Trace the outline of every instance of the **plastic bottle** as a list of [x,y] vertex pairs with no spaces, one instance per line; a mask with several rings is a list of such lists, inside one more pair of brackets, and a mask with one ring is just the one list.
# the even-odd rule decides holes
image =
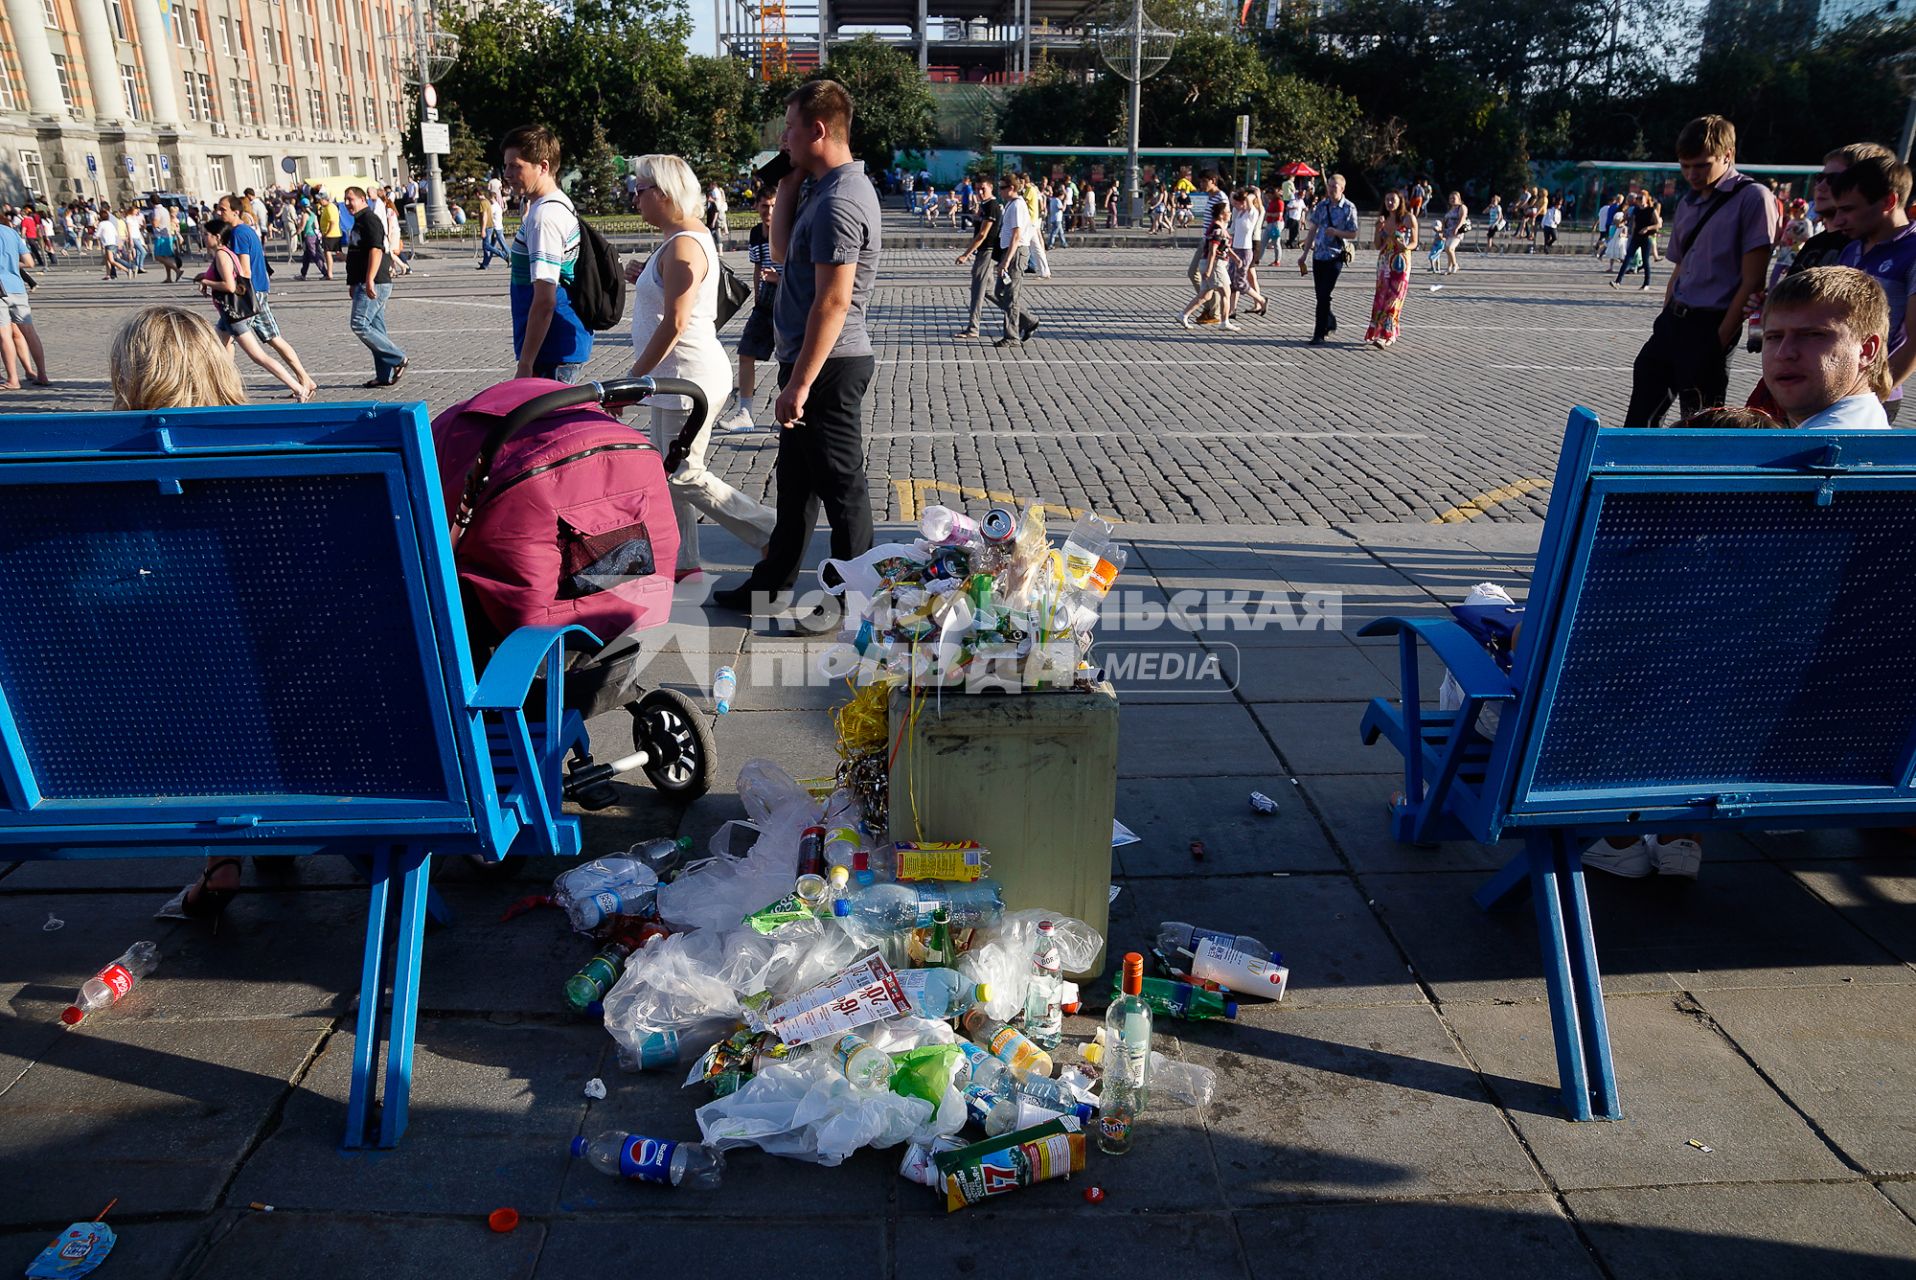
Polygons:
[[919,882],[907,885],[889,881],[851,887],[848,894],[850,918],[870,934],[886,934],[930,926],[935,911],[942,906],[948,913],[948,925],[968,928],[995,925],[1003,918],[1004,906],[999,887],[994,881],[983,880],[972,883],[942,882]]
[[1028,1095],[1016,1091],[999,1095],[982,1116],[982,1126],[988,1136],[994,1137],[1010,1131],[1042,1124],[1062,1114],[1074,1115],[1081,1123],[1089,1123],[1096,1109],[1090,1104],[1072,1101],[1061,1110],[1038,1101]]
[[583,1135],[572,1140],[571,1150],[574,1157],[585,1156],[595,1168],[609,1176],[711,1191],[719,1186],[725,1163],[722,1150],[697,1144],[653,1139],[618,1131],[606,1131],[589,1141]]
[[989,984],[973,982],[958,971],[943,966],[900,971],[897,976],[916,1012],[923,1017],[942,1020],[960,1016],[974,1005],[986,1003],[991,997]]
[[1030,1098],[1057,1111],[1065,1111],[1084,1100],[1062,1080],[1040,1075],[1017,1077],[1008,1066],[979,1045],[961,1039],[958,1047],[966,1054],[954,1084],[962,1091],[968,1085],[977,1085],[996,1094],[1013,1093]]
[[1061,551],[1065,585],[1069,588],[1084,588],[1097,572],[1099,563],[1112,539],[1113,527],[1109,522],[1092,512],[1085,512],[1067,536]]
[[[1169,1102],[1178,1105],[1208,1105],[1215,1088],[1215,1074],[1208,1068],[1169,1057],[1154,1049],[1149,1056],[1147,1077],[1152,1095],[1161,1109]],[[1105,1028],[1099,1026],[1094,1033],[1094,1040],[1080,1045],[1080,1051],[1085,1063],[1095,1070],[1101,1069],[1104,1059]]]
[[1159,926],[1156,943],[1157,949],[1168,956],[1179,950],[1194,951],[1199,941],[1209,939],[1217,941],[1232,949],[1263,958],[1271,954],[1271,949],[1257,939],[1246,935],[1233,935],[1177,921],[1167,921]]
[[980,1007],[974,1007],[963,1016],[962,1027],[974,1043],[982,1046],[1007,1065],[1015,1076],[1024,1077],[1031,1076],[1050,1077],[1053,1067],[1051,1056],[1013,1026],[993,1019]]
[[920,531],[925,540],[935,545],[948,546],[974,545],[982,541],[979,523],[965,514],[940,505],[933,505],[926,508],[921,518]]
[[831,1043],[829,1053],[835,1064],[856,1089],[883,1089],[889,1085],[893,1069],[893,1063],[889,1055],[855,1033],[845,1033]]
[[595,928],[609,916],[649,914],[656,904],[658,877],[650,866],[632,857],[614,857],[596,860],[566,872],[555,881],[553,896],[555,903],[565,910],[575,930],[583,932]]
[[1034,1043],[1047,1050],[1055,1049],[1063,1037],[1062,987],[1062,959],[1056,940],[1054,923],[1043,919],[1038,925],[1038,937],[1032,954],[1025,1006],[1025,1033]]
[[[1141,997],[1153,1010],[1162,1015],[1193,1021],[1220,1018],[1235,1020],[1240,1008],[1235,1001],[1224,998],[1223,994],[1189,984],[1161,978],[1142,978]],[[1120,994],[1119,982],[1114,982],[1114,997]]]
[[849,894],[849,886],[850,874],[845,866],[832,866],[827,877],[830,906],[833,917],[842,920],[848,918],[851,910]]
[[584,1014],[593,1003],[602,1001],[621,975],[626,958],[630,955],[632,947],[616,940],[609,943],[591,958],[582,969],[566,980],[564,987],[564,996],[567,1006],[575,1013]]
[[717,714],[722,715],[727,714],[736,695],[737,682],[735,670],[728,665],[719,668],[715,674],[712,693]]
[[153,972],[160,959],[156,943],[149,941],[141,941],[134,944],[123,954],[83,984],[74,1003],[61,1012],[60,1021],[69,1026],[78,1025],[85,1017],[120,1000],[130,991],[137,981]]
[[849,871],[855,868],[859,854],[864,850],[864,841],[855,827],[841,825],[827,830],[824,847],[824,856],[828,866],[845,868]]
[[665,881],[693,860],[693,842],[690,836],[655,838],[633,846],[627,852],[626,856],[650,868],[658,880]]
[[1152,1032],[1152,1009],[1142,996],[1143,956],[1134,952],[1125,955],[1120,980],[1121,995],[1108,1007],[1105,1025],[1105,1050],[1097,1138],[1100,1149],[1108,1154],[1124,1154],[1131,1149],[1134,1124],[1147,1106]]

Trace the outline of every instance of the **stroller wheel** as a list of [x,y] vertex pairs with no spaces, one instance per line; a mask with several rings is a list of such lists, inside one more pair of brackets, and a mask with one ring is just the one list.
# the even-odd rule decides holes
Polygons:
[[707,793],[711,774],[717,755],[705,717],[690,699],[674,690],[652,690],[633,706],[635,743],[652,756],[642,769],[657,790],[678,799],[689,801]]

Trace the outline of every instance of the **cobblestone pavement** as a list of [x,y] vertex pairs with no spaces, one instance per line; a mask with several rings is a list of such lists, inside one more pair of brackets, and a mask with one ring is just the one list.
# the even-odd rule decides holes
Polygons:
[[[1629,364],[1654,312],[1650,296],[1613,292],[1585,257],[1468,256],[1459,276],[1416,275],[1399,346],[1383,353],[1361,344],[1374,275],[1359,259],[1336,293],[1342,330],[1329,348],[1307,347],[1314,295],[1295,269],[1264,272],[1271,315],[1245,319],[1240,333],[1179,329],[1174,315],[1188,297],[1183,249],[1126,248],[1055,251],[1053,278],[1025,291],[1044,328],[1021,352],[951,337],[962,325],[969,275],[941,248],[908,248],[886,255],[873,310],[879,366],[867,418],[874,505],[882,518],[910,518],[924,501],[1007,492],[1151,523],[1307,524],[1428,521],[1459,510],[1491,520],[1540,520],[1565,412],[1582,402],[1614,422],[1625,408]],[[509,373],[504,268],[478,273],[466,257],[437,257],[397,287],[388,323],[413,360],[402,394],[423,397],[435,411]],[[132,283],[108,284],[86,266],[46,271],[32,304],[59,384],[51,392],[0,393],[0,410],[56,410],[107,406],[106,353],[111,333],[137,306],[167,297],[205,307],[186,285],[165,289],[154,271]],[[281,266],[273,296],[275,315],[330,399],[362,399],[371,361],[347,331],[343,284],[299,280]],[[725,438],[715,452],[718,470],[749,493],[768,490],[775,443],[770,431]],[[626,334],[603,336],[592,372],[614,375],[631,355]],[[1752,358],[1739,354],[1731,382],[1737,389],[1756,375]],[[278,389],[243,360],[256,396]]]

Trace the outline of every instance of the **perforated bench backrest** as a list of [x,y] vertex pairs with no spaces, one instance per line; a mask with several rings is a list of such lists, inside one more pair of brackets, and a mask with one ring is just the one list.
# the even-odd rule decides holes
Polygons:
[[[169,415],[172,452],[132,458],[108,431],[92,450],[35,449],[35,431],[11,428],[0,448],[0,765],[0,826],[29,819],[30,801],[52,802],[63,823],[139,821],[126,802],[159,801],[175,811],[148,817],[220,818],[242,809],[265,819],[355,817],[368,809],[440,819],[466,808],[463,772],[447,676],[445,585],[424,549],[415,503],[437,498],[420,453],[424,415],[396,406],[367,418],[363,407],[333,407],[334,414],[309,413],[293,432],[311,447],[290,449],[284,422],[269,429],[201,414]],[[248,454],[264,438],[276,452]]]
[[1515,824],[1576,812],[1628,814],[1663,805],[1743,814],[1769,806],[1835,813],[1851,805],[1916,807],[1910,779],[1916,766],[1916,439],[1890,433],[1829,437],[1781,432],[1580,432],[1573,421],[1565,462],[1585,461],[1571,483],[1560,473],[1518,652],[1524,694],[1517,715],[1506,718],[1492,766],[1508,768],[1507,806]]

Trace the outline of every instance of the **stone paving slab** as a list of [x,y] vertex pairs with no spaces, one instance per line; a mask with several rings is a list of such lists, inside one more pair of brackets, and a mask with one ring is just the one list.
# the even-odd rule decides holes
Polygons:
[[1534,1193],[1389,1202],[1275,1206],[1236,1215],[1252,1276],[1260,1280],[1285,1280],[1306,1276],[1423,1277],[1433,1280],[1478,1280],[1487,1275],[1541,1275],[1592,1280],[1601,1274],[1568,1221],[1546,1195]]
[[1428,847],[1401,844],[1386,838],[1388,798],[1403,788],[1402,773],[1300,775],[1298,788],[1333,841],[1357,872],[1446,871],[1472,871],[1484,876],[1497,869],[1505,859],[1497,849],[1472,842],[1452,841]]
[[[1575,1124],[1562,1121],[1548,1011],[1541,1003],[1447,1006],[1444,1015],[1554,1185],[1562,1189],[1845,1178],[1853,1173],[1718,1030],[1667,996],[1608,999],[1608,1021],[1624,1118],[1613,1122]],[[1712,1148],[1707,1153],[1686,1144],[1692,1138]]]
[[[618,1274],[692,1276],[720,1273],[731,1267],[764,1262],[792,1280],[832,1280],[849,1275],[892,1276],[888,1232],[884,1223],[810,1214],[795,1218],[740,1217],[717,1234],[708,1222],[650,1218],[644,1222],[580,1220],[559,1221],[548,1227],[536,1271],[521,1273],[542,1280],[573,1280],[577,1277]],[[658,1193],[682,1202],[699,1193]]]
[[[1142,838],[1113,851],[1121,872],[1129,877],[1168,876],[1182,883],[1192,877],[1228,876],[1254,872],[1338,870],[1341,866],[1317,821],[1295,794],[1281,771],[1256,775],[1158,779],[1150,787],[1134,786],[1120,791],[1116,817]],[[1248,798],[1252,791],[1261,791],[1279,803],[1278,814],[1264,816],[1252,808]],[[1196,860],[1189,849],[1192,840],[1203,842],[1203,860]]]
[[1916,990],[1908,986],[1852,986],[1820,992],[1816,1000],[1781,1000],[1774,991],[1753,989],[1701,992],[1697,1001],[1736,1044],[1852,1163],[1871,1174],[1916,1175],[1916,1023]]
[[425,1275],[455,1267],[464,1280],[520,1280],[531,1275],[548,1242],[546,1227],[528,1221],[508,1235],[493,1234],[481,1220],[416,1219],[375,1214],[312,1214],[282,1211],[244,1215],[189,1274],[196,1280],[254,1280],[265,1275],[292,1280],[322,1280],[343,1275],[364,1274],[368,1259],[377,1259],[379,1270],[392,1275]]
[[1790,1280],[1815,1274],[1877,1280],[1910,1276],[1916,1269],[1916,1226],[1868,1184],[1668,1187],[1574,1192],[1565,1197],[1610,1275],[1619,1280],[1673,1280],[1700,1275],[1738,1276],[1756,1280]]

